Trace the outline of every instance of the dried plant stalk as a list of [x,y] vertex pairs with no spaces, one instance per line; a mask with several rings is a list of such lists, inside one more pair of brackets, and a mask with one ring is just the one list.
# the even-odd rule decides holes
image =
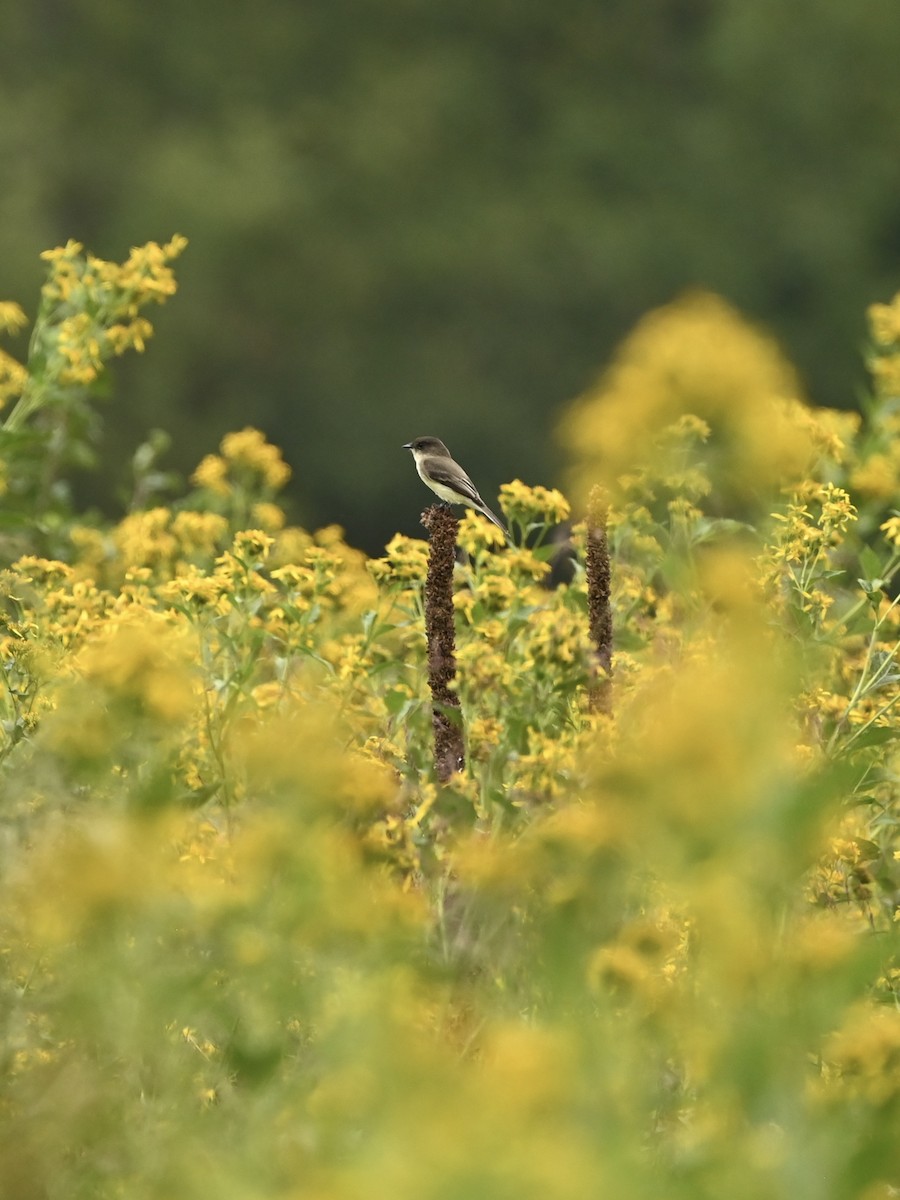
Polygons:
[[430,534],[430,551],[425,593],[425,615],[430,689],[433,703],[434,759],[436,774],[439,782],[445,782],[457,771],[463,768],[465,760],[464,731],[459,699],[452,686],[456,671],[455,648],[455,622],[453,600],[453,579],[459,521],[450,508],[442,505],[432,505],[422,515],[422,523]]
[[612,699],[612,613],[610,603],[611,569],[607,531],[608,505],[603,488],[593,487],[588,499],[587,522],[588,531],[586,565],[588,597],[589,631],[595,650],[595,672],[589,688],[590,704],[593,709],[605,712],[611,711]]

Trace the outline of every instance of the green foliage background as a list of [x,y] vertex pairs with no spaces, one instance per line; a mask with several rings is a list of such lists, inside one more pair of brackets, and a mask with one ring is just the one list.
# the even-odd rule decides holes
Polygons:
[[296,472],[291,494],[297,518],[312,524],[338,520],[355,541],[376,552],[397,527],[413,533],[419,487],[397,447],[414,434],[443,435],[488,493],[509,477],[551,483],[557,467],[551,435],[559,405],[585,388],[613,346],[640,314],[692,284],[709,286],[776,330],[819,403],[854,402],[864,306],[894,291],[900,242],[900,106],[896,101],[900,11],[893,0],[754,0],[653,0],[516,4],[503,0],[333,0],[329,3],[180,3],[45,2],[4,6],[0,69],[0,162],[0,292],[7,297],[37,294],[39,251],[75,236],[104,258],[120,260],[130,245],[181,230],[189,236],[178,316],[160,314],[159,340],[138,371],[124,362],[115,385],[123,401],[109,414],[102,476],[81,479],[82,499],[114,508],[129,456],[154,425],[175,436],[169,461],[185,472],[229,430],[253,423],[283,447]]

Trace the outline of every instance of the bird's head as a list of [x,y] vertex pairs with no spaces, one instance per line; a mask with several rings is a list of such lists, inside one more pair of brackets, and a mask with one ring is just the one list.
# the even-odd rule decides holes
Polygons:
[[411,451],[417,456],[426,456],[451,457],[449,452],[441,440],[435,437],[427,436],[421,436],[401,447]]

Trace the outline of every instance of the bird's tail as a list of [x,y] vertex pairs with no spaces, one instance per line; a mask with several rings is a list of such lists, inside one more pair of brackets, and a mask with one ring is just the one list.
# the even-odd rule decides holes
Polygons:
[[504,523],[482,502],[478,510],[491,521],[503,532],[505,536],[508,536],[508,530]]

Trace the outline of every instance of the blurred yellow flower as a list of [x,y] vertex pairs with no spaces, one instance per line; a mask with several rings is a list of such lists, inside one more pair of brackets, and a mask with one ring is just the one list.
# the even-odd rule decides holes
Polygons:
[[644,467],[663,475],[672,470],[672,452],[666,441],[676,432],[676,447],[687,437],[699,440],[718,486],[749,498],[805,471],[817,452],[805,419],[798,378],[771,338],[752,327],[720,298],[703,292],[691,294],[643,318],[596,386],[572,406],[559,431],[572,460],[577,495],[583,503],[592,484],[602,483],[616,495],[621,492],[621,476]]
[[176,513],[171,521],[170,530],[172,535],[178,543],[179,553],[188,555],[198,553],[210,556],[214,554],[228,530],[227,520],[219,514],[203,511],[183,510]]
[[839,1075],[837,1087],[874,1106],[880,1106],[900,1096],[900,1013],[896,1009],[864,1003],[851,1010],[841,1029],[832,1036],[825,1050],[825,1057],[837,1068]]
[[248,427],[240,431],[226,434],[221,441],[220,450],[225,461],[234,467],[242,467],[258,474],[265,485],[273,490],[278,490],[284,486],[290,477],[291,473],[290,467],[284,462],[280,450],[266,441],[264,435],[256,428]]
[[176,723],[187,718],[194,706],[196,681],[192,665],[192,650],[182,634],[163,618],[146,613],[123,616],[86,645],[79,654],[76,663],[79,673],[89,682],[104,689],[110,697],[136,701],[149,713],[162,721]]
[[20,396],[28,378],[28,373],[25,367],[5,351],[0,348],[0,409],[11,398]]
[[171,512],[168,508],[161,506],[128,514],[113,531],[113,539],[125,566],[157,566],[171,562],[178,552],[178,541],[171,529]]
[[127,350],[132,348],[139,352],[144,352],[146,341],[152,336],[153,328],[150,322],[145,318],[136,317],[127,325],[119,323],[114,324],[108,327],[105,332],[106,341],[116,356],[120,356]]
[[225,460],[217,455],[208,454],[201,461],[191,476],[191,482],[197,487],[207,489],[220,496],[227,496],[231,490],[231,485],[228,480],[228,465]]
[[17,332],[27,324],[27,318],[23,310],[17,303],[3,300],[0,304],[0,327],[4,332],[13,334]]
[[867,315],[872,335],[875,341],[881,345],[890,345],[900,342],[900,292],[889,304],[877,303],[870,305],[867,311]]
[[850,477],[850,485],[854,490],[867,496],[885,500],[889,500],[897,495],[900,490],[900,463],[894,456],[883,453],[873,453],[867,457],[852,470]]
[[262,501],[254,504],[251,513],[251,518],[259,528],[263,529],[266,533],[273,534],[279,532],[285,526],[285,513],[279,505],[271,502]]

